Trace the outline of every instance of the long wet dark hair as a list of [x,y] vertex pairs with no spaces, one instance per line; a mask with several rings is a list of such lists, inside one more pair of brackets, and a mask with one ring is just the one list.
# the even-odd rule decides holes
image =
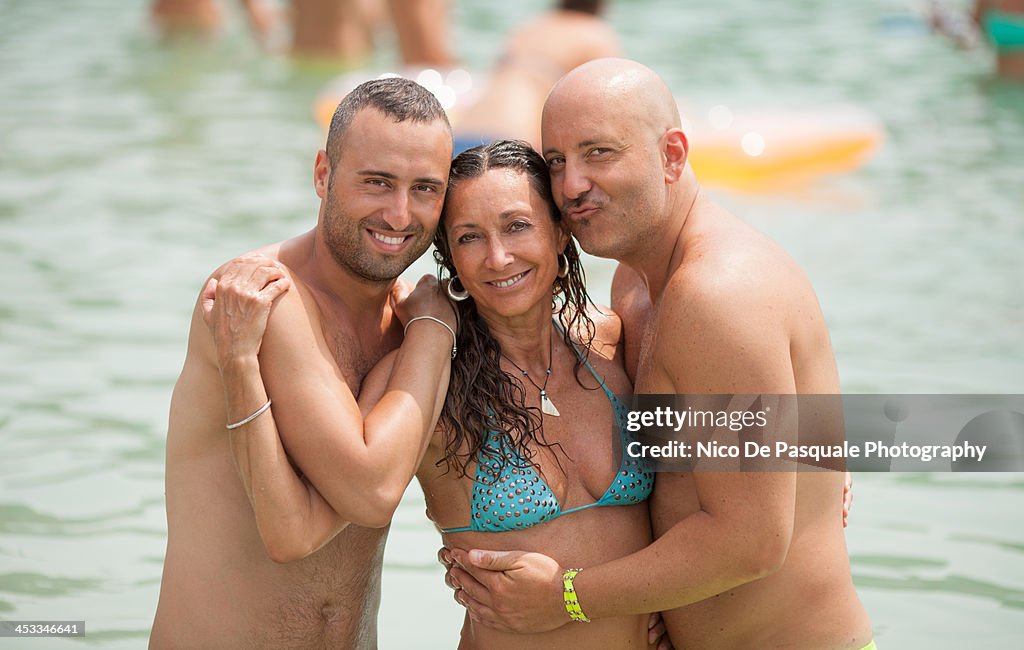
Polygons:
[[[453,364],[448,391],[440,419],[445,436],[445,461],[448,472],[455,468],[460,476],[466,476],[468,464],[482,453],[503,464],[529,462],[535,453],[531,445],[551,447],[544,439],[540,409],[526,406],[526,395],[523,383],[501,369],[501,347],[478,312],[474,300],[470,298],[456,304],[459,321],[458,355]],[[451,278],[456,275],[448,242],[446,216],[453,196],[463,181],[478,177],[493,169],[511,169],[526,175],[532,188],[545,200],[553,222],[561,223],[561,215],[552,197],[548,168],[542,157],[525,141],[503,140],[465,150],[453,160],[444,210],[434,239],[439,281],[445,269]],[[556,278],[553,288],[552,309],[560,325],[566,345],[572,349],[574,338],[583,356],[588,356],[596,328],[588,313],[588,304],[592,304],[585,287],[585,276],[576,242],[571,237],[563,252],[569,263],[566,278]],[[484,444],[487,430],[507,434],[507,446],[518,452],[518,459],[509,460]],[[578,356],[574,369],[578,383],[582,361]]]

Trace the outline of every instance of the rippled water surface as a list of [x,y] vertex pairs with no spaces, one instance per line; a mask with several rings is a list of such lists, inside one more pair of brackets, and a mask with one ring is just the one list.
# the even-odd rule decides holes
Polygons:
[[[239,252],[298,233],[313,225],[317,204],[309,179],[313,156],[323,137],[309,111],[315,94],[334,74],[258,53],[237,19],[218,42],[204,47],[162,47],[146,29],[144,1],[51,0],[0,3],[0,251],[6,283],[0,301],[0,619],[85,619],[90,644],[120,648],[143,647],[155,608],[166,534],[163,499],[163,451],[169,394],[183,359],[186,330],[196,292],[209,270]],[[992,81],[986,52],[958,52],[932,36],[896,1],[686,2],[614,1],[610,19],[622,34],[627,54],[656,68],[680,96],[697,104],[808,110],[844,103],[877,115],[887,130],[887,144],[865,169],[809,188],[756,195],[714,190],[718,200],[786,245],[819,289],[847,392],[1024,392],[1024,263],[1024,89]],[[848,539],[855,581],[875,624],[880,648],[1018,647],[1024,614],[1024,481],[1020,475],[860,475]],[[454,647],[462,614],[451,601],[433,557],[439,539],[423,518],[421,495],[411,489],[396,518],[388,547],[380,633],[383,647]],[[455,0],[457,51],[473,69],[488,66],[501,30],[547,4]],[[609,264],[588,260],[595,296],[607,301]],[[73,642],[37,640],[31,647],[63,647]],[[26,647],[1,638],[0,647]]]

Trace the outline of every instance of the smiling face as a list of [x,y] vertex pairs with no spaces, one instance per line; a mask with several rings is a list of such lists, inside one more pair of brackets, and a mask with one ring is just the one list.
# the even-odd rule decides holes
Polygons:
[[558,271],[558,254],[565,249],[569,236],[552,218],[549,204],[531,185],[527,174],[509,168],[497,168],[460,182],[449,197],[446,212],[447,241],[458,277],[473,298],[481,314],[509,318],[527,314],[532,310],[543,309],[550,315],[553,285]]
[[323,151],[318,158],[315,180],[318,194],[322,199],[320,227],[324,240],[336,261],[355,275],[371,282],[388,282],[397,277],[429,247],[440,216],[451,158],[451,134],[443,121],[420,122],[409,120],[397,122],[373,108],[364,108],[355,115],[347,129],[335,161],[329,161]]

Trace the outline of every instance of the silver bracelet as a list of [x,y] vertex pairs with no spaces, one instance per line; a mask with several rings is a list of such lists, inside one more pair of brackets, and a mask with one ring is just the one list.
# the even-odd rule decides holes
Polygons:
[[272,400],[268,399],[267,402],[250,415],[238,422],[226,424],[226,429],[233,430],[251,422],[268,410],[271,406]]
[[451,355],[451,359],[455,359],[457,352],[457,337],[455,332],[451,326],[450,326],[442,320],[431,316],[418,316],[409,320],[404,329],[404,334],[407,333],[409,326],[413,323],[419,320],[430,320],[438,323],[447,329],[451,334],[453,338],[453,343]]

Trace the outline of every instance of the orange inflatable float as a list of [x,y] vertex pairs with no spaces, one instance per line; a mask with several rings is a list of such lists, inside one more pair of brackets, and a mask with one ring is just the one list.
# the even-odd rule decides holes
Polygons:
[[684,111],[684,130],[690,139],[690,161],[699,179],[706,184],[751,191],[761,191],[807,183],[825,175],[851,171],[863,165],[884,141],[884,130],[878,120],[864,111],[848,107],[824,107],[811,111],[785,111],[777,109],[732,109],[720,104],[702,113]]

